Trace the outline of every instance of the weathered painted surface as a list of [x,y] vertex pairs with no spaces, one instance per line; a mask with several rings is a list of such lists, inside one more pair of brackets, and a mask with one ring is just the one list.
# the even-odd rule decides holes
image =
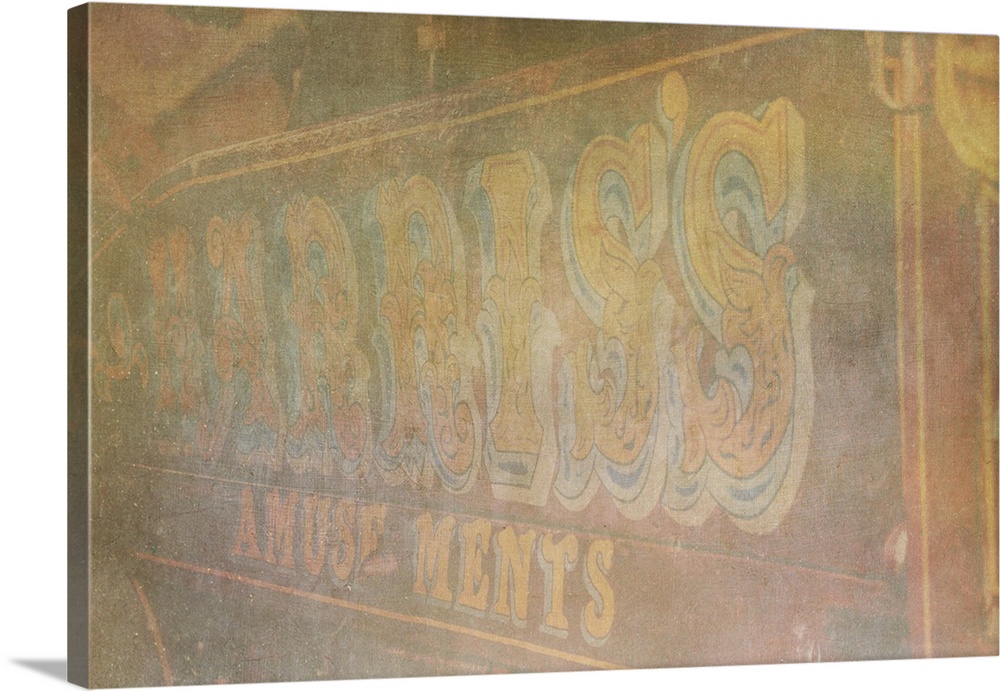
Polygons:
[[[630,42],[422,96],[371,112],[194,154],[121,199],[94,180],[92,194],[108,203],[89,240],[92,546],[91,683],[99,684],[232,681],[996,653],[996,38],[664,27]],[[317,28],[305,14],[241,15],[215,61],[193,51],[183,64],[215,76],[263,40],[278,55],[292,25],[315,44]],[[127,10],[92,6],[91,55],[102,57],[101,35],[128,22]],[[193,105],[109,87],[108,98],[149,104],[145,118]],[[97,62],[93,79],[161,94],[153,79],[99,75],[121,67]],[[444,41],[432,20],[416,38],[433,53]],[[369,15],[364,26],[377,37],[403,20]],[[288,129],[253,110],[236,119],[244,125]],[[289,113],[311,97],[297,86],[286,94]]]

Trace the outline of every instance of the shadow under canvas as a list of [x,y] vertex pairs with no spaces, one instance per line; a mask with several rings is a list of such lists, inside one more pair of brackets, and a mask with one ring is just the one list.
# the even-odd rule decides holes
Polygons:
[[67,676],[67,660],[63,659],[14,659],[13,662],[22,666],[36,671],[42,674],[62,680],[66,680]]

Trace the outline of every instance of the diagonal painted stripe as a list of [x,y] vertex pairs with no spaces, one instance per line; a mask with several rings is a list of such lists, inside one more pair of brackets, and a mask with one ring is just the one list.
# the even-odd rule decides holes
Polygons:
[[174,560],[149,554],[136,552],[135,556],[146,561],[234,582],[278,593],[302,598],[341,608],[400,622],[442,630],[524,650],[538,654],[596,669],[610,670],[625,669],[620,666],[604,661],[574,654],[543,646],[425,617],[410,615],[320,594],[304,591],[231,572]]
[[142,587],[136,578],[132,578],[132,584],[142,605],[147,620],[147,624],[155,643],[165,680],[166,686],[173,686],[173,677],[166,651],[155,615]]

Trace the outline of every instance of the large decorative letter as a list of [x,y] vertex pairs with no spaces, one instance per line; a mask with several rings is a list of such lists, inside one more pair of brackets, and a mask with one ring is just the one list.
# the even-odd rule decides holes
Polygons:
[[495,497],[543,506],[551,486],[556,456],[555,422],[551,404],[553,351],[560,335],[554,315],[542,303],[540,256],[541,229],[551,215],[551,200],[547,177],[538,160],[526,151],[490,157],[470,172],[465,203],[477,220],[481,249],[483,302],[477,323],[485,370],[488,421],[484,428],[485,459]]
[[[248,213],[238,218],[213,217],[207,226],[206,241],[208,258],[212,266],[221,270],[221,282],[216,299],[216,314],[212,343],[212,358],[220,384],[213,419],[200,435],[199,444],[205,457],[218,460],[228,453],[232,443],[239,454],[248,455],[276,442],[276,430],[280,428],[274,369],[275,351],[267,329],[261,273],[260,246],[253,240],[259,224]],[[236,412],[242,409],[242,420],[236,420]]]
[[674,247],[686,292],[697,316],[678,328],[677,358],[683,403],[683,452],[672,457],[663,503],[682,523],[702,522],[717,501],[746,530],[758,532],[773,529],[796,494],[811,426],[812,394],[809,323],[811,291],[797,271],[794,253],[786,242],[802,218],[804,202],[804,144],[802,119],[788,99],[778,99],[755,117],[730,111],[713,116],[695,136],[683,169],[678,174],[682,205],[674,210]]
[[578,302],[595,327],[593,335],[582,340],[563,360],[558,376],[559,466],[554,488],[564,504],[575,510],[587,505],[601,484],[610,492],[622,514],[638,519],[651,511],[659,499],[666,472],[666,451],[670,432],[676,424],[668,408],[667,378],[672,358],[668,345],[663,339],[669,332],[674,304],[663,283],[661,267],[653,257],[667,228],[667,142],[653,124],[639,126],[626,141],[605,135],[592,141],[580,156],[567,198],[562,229],[563,255],[569,282]]
[[358,279],[350,240],[338,216],[321,200],[314,197],[307,201],[300,196],[286,209],[284,229],[289,248],[292,270],[292,301],[290,313],[298,332],[299,386],[288,414],[292,420],[286,445],[289,456],[306,458],[307,465],[317,465],[329,476],[328,459],[334,460],[345,473],[352,474],[361,471],[370,436],[368,429],[368,364],[355,342],[358,319]]
[[366,213],[367,235],[383,245],[373,249],[379,304],[379,321],[372,338],[382,386],[375,459],[388,479],[398,481],[406,477],[428,486],[437,476],[446,488],[458,492],[469,488],[476,472],[480,451],[479,412],[472,394],[472,367],[477,359],[475,341],[465,322],[465,269],[461,243],[452,211],[437,186],[426,177],[414,176],[401,186],[396,180],[379,186]]
[[202,382],[202,360],[205,350],[201,333],[191,308],[188,278],[188,258],[191,253],[186,230],[177,229],[165,238],[156,238],[147,252],[154,305],[152,329],[157,347],[157,363],[155,369],[158,376],[159,391],[157,407],[162,411],[202,417],[204,413],[198,409],[204,406],[205,393]]

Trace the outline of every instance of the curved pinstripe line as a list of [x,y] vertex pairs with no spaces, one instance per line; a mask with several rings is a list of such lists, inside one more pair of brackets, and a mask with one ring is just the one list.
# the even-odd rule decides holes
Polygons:
[[[290,165],[421,134],[438,132],[551,103],[668,70],[678,66],[784,40],[813,31],[813,29],[780,29],[662,60],[587,82],[465,115],[390,131],[282,158],[268,160],[214,174],[190,178],[178,183],[149,202],[151,208],[189,187],[205,184],[277,167]],[[262,145],[269,141],[280,141],[294,138],[295,133],[288,133],[193,156],[167,171],[164,176],[185,166],[196,171],[200,163],[221,152],[232,152],[250,144]],[[116,232],[94,252],[94,261],[123,233]]]
[[381,617],[394,621],[425,626],[480,639],[525,650],[542,655],[597,669],[610,670],[624,669],[623,667],[604,661],[558,650],[525,641],[510,638],[426,617],[410,615],[312,592],[308,592],[231,572],[137,552],[135,556],[149,562],[236,582],[286,595],[290,595],[341,608]]

